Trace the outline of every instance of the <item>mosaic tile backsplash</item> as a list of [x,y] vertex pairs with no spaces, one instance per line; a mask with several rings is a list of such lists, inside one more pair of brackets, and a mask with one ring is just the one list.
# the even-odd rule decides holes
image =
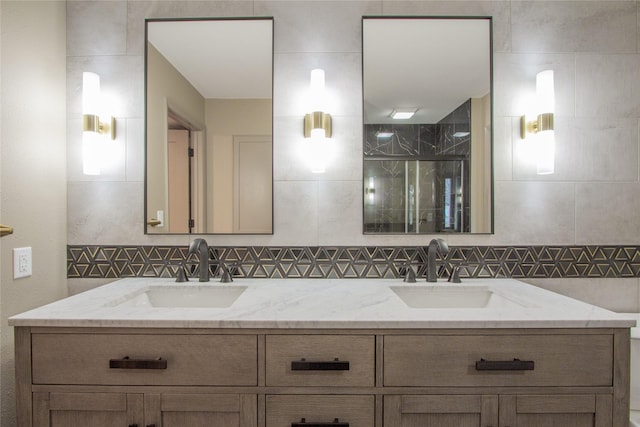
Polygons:
[[[265,247],[252,246],[248,247],[209,247],[211,273],[215,275],[221,263],[228,267],[235,277],[262,278],[399,278],[404,276],[408,264],[412,265],[419,277],[426,277],[426,247]],[[640,246],[613,246],[451,246],[449,253],[438,261],[440,277],[448,277],[454,266],[460,265],[460,277],[487,278],[511,277],[516,278],[617,278],[640,277]],[[195,256],[187,257],[187,246],[109,246],[69,245],[67,249],[67,278],[175,277],[178,268],[184,264],[193,275],[197,261]]]

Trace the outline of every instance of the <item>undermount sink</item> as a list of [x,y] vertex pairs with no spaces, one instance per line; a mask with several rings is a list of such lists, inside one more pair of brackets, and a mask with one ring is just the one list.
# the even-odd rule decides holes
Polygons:
[[442,285],[425,285],[421,286],[390,286],[391,290],[408,306],[412,308],[451,309],[516,308],[523,308],[524,305],[494,292],[486,286]]
[[230,307],[240,296],[246,290],[247,286],[233,286],[199,285],[196,286],[189,285],[185,286],[164,286],[150,287],[143,292],[135,295],[116,305],[120,306],[143,307],[151,307],[220,308]]

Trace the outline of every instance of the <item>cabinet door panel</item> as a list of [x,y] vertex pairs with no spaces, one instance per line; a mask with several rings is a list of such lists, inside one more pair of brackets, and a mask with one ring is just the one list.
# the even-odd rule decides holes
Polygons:
[[478,427],[482,426],[479,414],[403,414],[401,422],[397,427]]
[[184,426],[195,427],[225,426],[232,427],[239,426],[239,417],[237,413],[224,413],[202,412],[165,412],[162,416],[162,427],[186,427]]
[[594,418],[593,414],[518,414],[515,426],[520,427],[594,427]]
[[607,427],[612,425],[612,413],[611,396],[603,395],[522,395],[518,396],[500,396],[500,415],[501,425],[511,427]]
[[168,393],[159,395],[151,394],[145,396],[145,403],[147,410],[146,417],[147,423],[151,422],[160,427],[209,427],[213,426],[236,427],[257,427],[257,395],[219,394],[190,394]]
[[95,411],[91,412],[85,411],[63,411],[61,412],[52,412],[51,414],[50,423],[51,427],[79,427],[84,426],[101,427],[124,426],[126,425],[126,417],[124,413],[104,412]]
[[116,426],[143,425],[143,394],[109,393],[48,393],[34,393],[34,427],[111,427]]
[[384,425],[396,427],[486,427],[493,426],[498,427],[498,396],[464,395],[435,395],[433,396],[384,396]]

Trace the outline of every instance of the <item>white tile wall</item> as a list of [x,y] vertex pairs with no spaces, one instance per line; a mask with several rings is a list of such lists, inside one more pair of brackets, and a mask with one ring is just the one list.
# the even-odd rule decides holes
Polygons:
[[640,312],[640,288],[638,284],[638,280],[634,278],[628,279],[584,279],[524,279],[525,282],[592,304],[617,312]]
[[630,244],[637,245],[640,231],[640,186],[637,182],[627,183],[581,183],[576,185],[576,243],[581,244],[594,244],[604,239],[621,244]]
[[514,52],[619,52],[636,53],[637,42],[635,33],[637,24],[636,5],[634,1],[581,1],[577,2],[559,1],[513,1],[511,5],[512,47]]
[[495,185],[495,205],[496,209],[495,222],[495,230],[497,235],[503,236],[502,243],[518,245],[524,241],[530,244],[544,244],[567,245],[573,244],[575,236],[573,227],[575,215],[574,183],[553,183],[529,181],[498,181]]
[[[640,244],[640,197],[638,137],[640,105],[639,1],[402,1],[398,0],[348,1],[131,1],[69,1],[67,11],[68,38],[69,244],[111,244],[186,243],[187,237],[145,236],[142,231],[143,151],[143,42],[145,17],[228,16],[273,16],[275,33],[274,120],[275,213],[274,236],[210,236],[212,244],[331,245],[423,244],[427,237],[362,236],[359,181],[361,174],[361,16],[366,15],[490,15],[494,17],[494,39],[495,235],[447,236],[450,244],[478,245],[491,244]],[[78,134],[80,72],[87,69],[101,73],[104,90],[114,96],[124,152],[125,164],[95,181],[79,175]],[[556,71],[557,147],[556,175],[538,177],[522,156],[518,116],[524,111],[523,99],[534,90],[536,72],[549,67]],[[317,65],[325,68],[339,153],[324,175],[313,175],[301,166],[298,156],[308,72]]]
[[640,99],[637,95],[640,90],[640,56],[636,54],[618,54],[605,52],[601,54],[584,54],[576,55],[576,114],[583,117],[630,118],[638,118],[640,114]]

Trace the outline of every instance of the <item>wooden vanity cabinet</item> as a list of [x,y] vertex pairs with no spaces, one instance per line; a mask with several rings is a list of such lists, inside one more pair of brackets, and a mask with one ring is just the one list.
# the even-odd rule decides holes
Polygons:
[[[118,426],[156,427],[203,426],[238,427],[300,427],[318,425],[371,427],[628,427],[629,410],[629,329],[433,329],[393,330],[211,329],[39,328],[16,327],[16,390],[19,427]],[[134,369],[123,369],[133,363]]]

